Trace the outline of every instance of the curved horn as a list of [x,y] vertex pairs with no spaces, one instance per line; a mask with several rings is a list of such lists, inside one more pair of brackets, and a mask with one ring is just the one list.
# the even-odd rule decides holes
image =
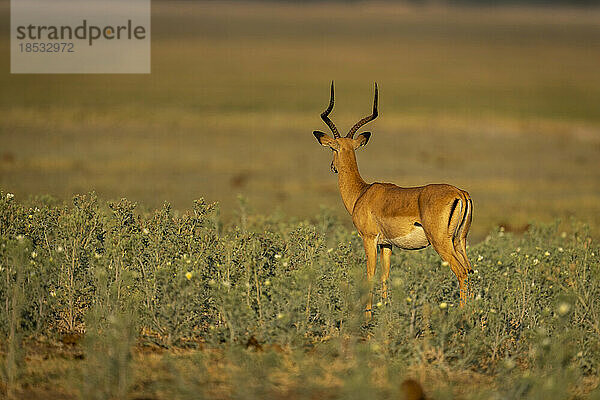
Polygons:
[[331,85],[331,91],[330,102],[328,108],[322,113],[321,114],[321,118],[329,127],[333,134],[334,138],[338,138],[341,136],[340,135],[336,127],[332,121],[330,120],[328,116],[332,110],[334,105],[334,83],[332,80]]
[[378,116],[378,87],[375,81],[375,89],[373,109],[372,114],[359,120],[350,130],[346,136],[348,138],[353,138],[354,135],[360,127],[373,120]]

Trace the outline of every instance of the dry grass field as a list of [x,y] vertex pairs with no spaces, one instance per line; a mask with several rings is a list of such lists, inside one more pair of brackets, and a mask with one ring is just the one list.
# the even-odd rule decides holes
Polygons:
[[[0,65],[0,187],[20,198],[47,193],[67,199],[73,194],[95,190],[102,198],[128,198],[153,208],[167,201],[179,209],[188,208],[195,197],[220,202],[225,219],[231,216],[241,193],[258,213],[279,210],[300,217],[312,216],[322,204],[344,214],[334,176],[329,172],[330,154],[317,144],[310,132],[325,128],[318,116],[327,103],[329,80],[336,80],[337,98],[333,119],[344,130],[370,110],[374,80],[380,84],[380,117],[367,128],[374,133],[368,147],[358,153],[359,166],[365,180],[390,181],[405,186],[447,181],[471,192],[476,208],[473,237],[477,241],[496,224],[507,224],[517,229],[532,220],[546,221],[573,216],[590,223],[597,235],[600,207],[600,11],[591,9],[450,8],[361,3],[315,5],[202,2],[153,2],[151,75],[10,75],[7,57]],[[8,54],[8,6],[3,2],[0,52]]]

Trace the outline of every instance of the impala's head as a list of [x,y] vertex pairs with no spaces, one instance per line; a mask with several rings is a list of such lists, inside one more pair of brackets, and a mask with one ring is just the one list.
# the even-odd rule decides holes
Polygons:
[[377,83],[375,83],[375,91],[373,109],[372,114],[359,120],[349,131],[345,137],[341,137],[335,125],[328,117],[332,110],[334,105],[334,85],[332,81],[331,86],[331,92],[329,106],[321,115],[322,120],[328,125],[333,135],[333,138],[321,131],[314,131],[313,133],[317,140],[322,146],[330,148],[333,153],[333,160],[331,164],[331,169],[334,173],[338,173],[338,166],[347,159],[353,159],[355,150],[367,144],[371,134],[370,132],[363,132],[354,137],[355,133],[364,125],[374,119],[378,116],[378,90]]

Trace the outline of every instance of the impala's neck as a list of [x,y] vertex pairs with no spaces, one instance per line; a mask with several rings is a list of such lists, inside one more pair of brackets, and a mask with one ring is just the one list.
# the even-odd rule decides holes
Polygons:
[[354,208],[355,203],[368,185],[361,177],[358,168],[354,151],[347,151],[342,157],[338,158],[338,183],[341,196],[346,209],[351,215]]

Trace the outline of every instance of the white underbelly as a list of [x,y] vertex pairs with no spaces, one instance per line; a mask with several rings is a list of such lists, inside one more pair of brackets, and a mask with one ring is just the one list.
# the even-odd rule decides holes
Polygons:
[[403,249],[410,250],[422,249],[430,244],[426,237],[425,233],[422,227],[416,225],[413,230],[408,234],[404,236],[394,238],[390,238],[386,239],[382,238],[379,240],[380,244],[391,244]]

